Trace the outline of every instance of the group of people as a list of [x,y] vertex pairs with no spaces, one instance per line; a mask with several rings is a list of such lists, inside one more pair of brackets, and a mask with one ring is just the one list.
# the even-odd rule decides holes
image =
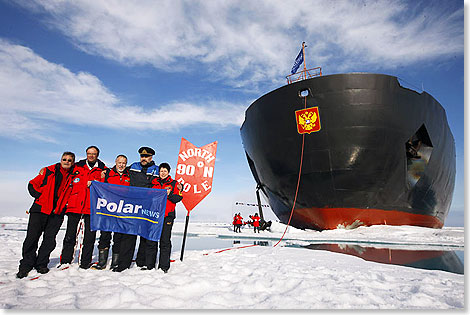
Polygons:
[[241,226],[247,224],[251,224],[254,228],[254,233],[259,233],[260,231],[260,223],[261,217],[256,212],[254,216],[251,215],[249,216],[252,221],[244,222],[241,213],[236,213],[233,218],[233,222],[234,230],[235,233],[241,233]]
[[[166,273],[170,267],[171,241],[171,232],[175,216],[176,203],[182,200],[182,186],[169,175],[171,169],[169,163],[162,163],[157,166],[153,160],[156,151],[149,147],[142,147],[138,150],[140,161],[127,166],[127,157],[121,154],[116,157],[114,166],[110,169],[98,159],[100,151],[97,146],[91,146],[86,149],[86,158],[75,163],[75,153],[66,151],[62,154],[60,162],[41,169],[38,175],[27,184],[30,195],[35,198],[30,210],[26,237],[23,243],[22,253],[17,278],[25,278],[33,268],[42,274],[49,272],[48,266],[50,255],[56,246],[56,237],[64,219],[64,215],[68,215],[67,226],[60,258],[60,265],[72,263],[76,247],[78,234],[84,222],[83,246],[80,259],[79,267],[83,269],[91,268],[100,270],[106,268],[112,239],[113,243],[111,267],[116,273],[130,268],[134,254],[137,239],[136,235],[126,234],[107,231],[101,231],[98,246],[98,263],[92,266],[92,256],[97,232],[90,229],[90,184],[95,180],[112,184],[150,188],[166,189],[168,197],[160,242],[160,251],[158,267]],[[144,270],[155,269],[159,242],[141,238],[136,259],[137,266]],[[39,240],[42,235],[42,243],[38,250]]]

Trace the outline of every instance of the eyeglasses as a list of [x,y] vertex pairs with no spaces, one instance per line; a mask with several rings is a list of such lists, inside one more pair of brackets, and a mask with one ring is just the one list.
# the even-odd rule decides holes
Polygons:
[[63,158],[62,161],[67,162],[73,162],[73,160],[71,159],[67,159]]
[[140,155],[141,158],[151,157],[153,155],[147,155],[143,154],[145,155]]

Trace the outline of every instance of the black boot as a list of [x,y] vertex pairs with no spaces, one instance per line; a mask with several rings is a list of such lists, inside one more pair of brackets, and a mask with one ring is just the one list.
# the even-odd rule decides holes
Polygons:
[[112,260],[110,269],[113,269],[118,266],[118,263],[119,253],[113,253],[112,256]]
[[29,272],[23,270],[19,270],[17,274],[16,275],[17,278],[21,279],[27,276],[28,276],[28,274]]
[[97,263],[94,267],[93,265],[93,269],[96,269],[101,270],[106,268],[109,252],[109,248],[104,248],[106,249],[99,249],[99,253],[98,264]]

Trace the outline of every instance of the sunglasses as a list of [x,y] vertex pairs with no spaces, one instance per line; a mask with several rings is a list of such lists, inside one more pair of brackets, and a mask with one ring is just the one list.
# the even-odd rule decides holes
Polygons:
[[62,161],[67,162],[74,162],[72,161],[74,160],[70,159],[63,158]]
[[143,157],[149,157],[153,155],[147,155],[143,154],[145,155],[140,155],[141,159]]

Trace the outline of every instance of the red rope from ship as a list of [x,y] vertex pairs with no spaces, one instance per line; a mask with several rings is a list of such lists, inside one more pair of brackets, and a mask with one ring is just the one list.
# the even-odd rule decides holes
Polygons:
[[[298,191],[300,183],[301,173],[303,161],[303,156],[305,140],[305,132],[302,136],[302,143],[300,161],[299,172],[296,189],[294,200],[289,219],[283,234],[279,240],[273,247],[275,247],[281,242],[285,235],[290,224],[291,220],[294,210],[298,193]],[[261,246],[257,244],[253,244],[255,245],[250,245],[237,247],[233,247],[220,250],[213,253],[219,253],[235,249],[241,249],[250,247],[259,246]],[[307,103],[306,95],[304,98],[305,100],[304,109],[306,109]],[[208,255],[208,253],[206,253],[202,255]]]
[[[289,219],[283,234],[280,239],[273,247],[275,247],[281,242],[285,235],[290,224],[294,210],[298,193],[300,183],[303,160],[304,152],[305,133],[303,133],[302,136],[302,143],[300,161],[299,171],[296,189],[294,200]],[[304,97],[305,101],[304,109],[306,109],[307,103],[307,98],[306,96]]]

